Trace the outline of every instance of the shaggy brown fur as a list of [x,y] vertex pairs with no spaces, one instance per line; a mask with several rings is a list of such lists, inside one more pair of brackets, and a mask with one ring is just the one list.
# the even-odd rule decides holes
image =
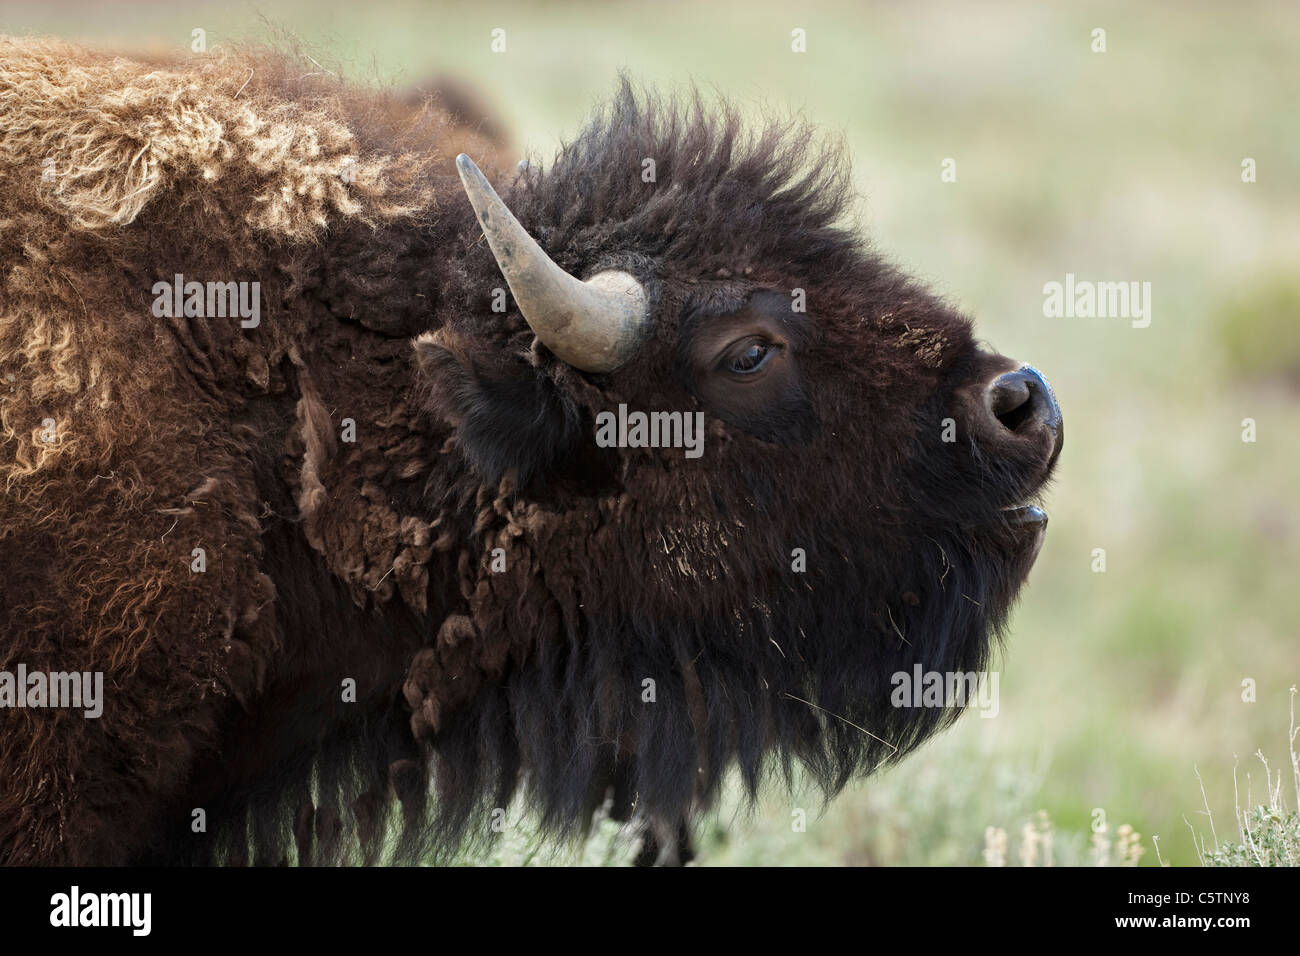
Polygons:
[[[61,670],[102,670],[113,705],[98,722],[56,711],[0,711],[0,859],[15,862],[124,861],[183,783],[229,713],[264,692],[271,662],[309,649],[283,646],[264,534],[268,520],[292,519],[356,601],[385,602],[399,592],[421,612],[436,528],[392,499],[391,488],[421,476],[440,445],[399,398],[411,373],[409,337],[430,327],[438,283],[428,276],[446,204],[464,202],[453,179],[431,175],[462,148],[492,155],[495,145],[426,111],[344,87],[273,56],[220,55],[159,69],[46,41],[2,40],[0,46],[3,290],[0,296],[0,472],[4,495],[0,661]],[[244,335],[237,322],[153,318],[151,284],[178,271],[198,280],[260,280],[265,305],[259,335]],[[347,402],[361,421],[357,446],[339,448],[328,414]],[[294,501],[274,489],[270,464],[288,454]],[[207,549],[207,572],[192,573],[190,551]],[[357,678],[378,664],[358,648]],[[53,161],[54,182],[41,180],[46,159]],[[351,159],[355,181],[339,178]],[[397,228],[404,238],[376,243]]]
[[[561,266],[580,276],[613,266],[637,273],[653,294],[656,335],[631,364],[608,377],[578,374],[536,344],[517,312],[493,313],[490,292],[502,283],[454,175],[454,153],[494,154],[480,134],[282,57],[228,53],[155,67],[46,41],[0,40],[0,270],[0,669],[104,672],[103,718],[62,710],[0,710],[0,863],[377,860],[395,802],[403,816],[397,855],[445,852],[490,834],[490,809],[506,805],[521,784],[547,828],[569,832],[610,787],[667,836],[714,797],[730,765],[754,788],[769,765],[802,762],[829,789],[906,751],[955,715],[890,709],[888,675],[898,669],[975,670],[1031,562],[999,509],[1034,492],[1046,475],[1038,446],[931,440],[966,388],[1010,363],[976,349],[968,321],[875,258],[839,224],[849,200],[847,166],[779,125],[749,139],[732,111],[638,99],[628,87],[552,165],[517,178],[505,199]],[[702,330],[745,307],[757,290],[801,287],[815,306],[794,332],[801,372],[781,405],[760,416],[710,408],[681,358]],[[708,411],[708,455],[694,463],[675,450],[600,450],[592,442],[592,415],[623,401],[634,407]],[[262,324],[152,316],[152,285],[179,272],[194,281],[260,281]],[[657,157],[657,184],[639,179],[641,156]],[[790,573],[793,547],[807,549],[809,572]],[[660,704],[641,702],[644,678],[656,679]],[[506,572],[490,569],[493,548],[506,552]],[[208,832],[193,832],[194,809],[206,811]]]

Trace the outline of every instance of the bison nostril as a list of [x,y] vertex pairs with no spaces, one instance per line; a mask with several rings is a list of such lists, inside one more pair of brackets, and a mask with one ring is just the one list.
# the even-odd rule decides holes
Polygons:
[[1061,431],[1061,413],[1050,385],[1038,371],[1027,365],[1020,369],[1000,375],[989,386],[987,394],[988,408],[991,414],[1003,427],[1013,432],[1020,432],[1026,425],[1037,422],[1044,425],[1059,436]]
[[1032,415],[1033,397],[1030,387],[1021,379],[1006,381],[1005,377],[993,383],[989,390],[989,407],[994,417],[1008,429],[1014,432]]

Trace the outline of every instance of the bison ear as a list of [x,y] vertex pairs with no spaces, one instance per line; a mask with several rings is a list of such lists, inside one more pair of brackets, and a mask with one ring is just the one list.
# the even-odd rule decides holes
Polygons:
[[517,489],[540,485],[562,468],[563,463],[577,453],[583,441],[582,412],[554,381],[518,355],[503,355],[499,342],[489,351],[442,331],[421,336],[414,342],[420,373],[427,386],[429,411],[455,429],[457,440],[473,469],[486,481],[494,485],[513,472]]

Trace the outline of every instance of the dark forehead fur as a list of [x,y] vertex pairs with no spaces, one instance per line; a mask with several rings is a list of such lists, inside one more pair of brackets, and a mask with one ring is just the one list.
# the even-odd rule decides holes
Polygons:
[[757,126],[745,123],[736,105],[709,101],[699,92],[668,98],[636,89],[627,79],[576,140],[564,146],[553,165],[528,178],[524,194],[527,211],[536,219],[542,244],[566,255],[596,259],[612,250],[634,249],[667,267],[680,262],[696,276],[714,275],[720,269],[740,277],[747,270],[777,263],[794,270],[820,263],[831,268],[851,262],[861,254],[857,237],[842,227],[855,198],[849,161],[841,145],[826,143],[807,126],[795,121],[771,121]]

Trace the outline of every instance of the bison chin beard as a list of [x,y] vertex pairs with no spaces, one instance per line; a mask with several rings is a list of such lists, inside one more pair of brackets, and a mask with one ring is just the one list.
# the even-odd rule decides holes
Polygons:
[[[427,850],[446,857],[492,835],[483,822],[521,793],[549,836],[582,837],[594,809],[612,792],[615,820],[634,813],[659,829],[680,827],[717,800],[726,774],[735,767],[751,800],[765,779],[791,786],[802,771],[830,797],[854,777],[898,760],[961,714],[961,703],[942,706],[899,705],[900,674],[983,675],[1006,614],[1036,555],[1038,534],[1009,521],[982,533],[929,531],[910,542],[911,563],[900,572],[897,547],[810,565],[833,568],[802,580],[731,588],[729,593],[752,595],[743,605],[690,609],[684,596],[663,604],[675,612],[633,611],[587,599],[576,615],[555,620],[555,632],[538,638],[527,660],[509,666],[428,733],[437,796]],[[506,629],[535,629],[542,618],[521,602],[499,620]]]

